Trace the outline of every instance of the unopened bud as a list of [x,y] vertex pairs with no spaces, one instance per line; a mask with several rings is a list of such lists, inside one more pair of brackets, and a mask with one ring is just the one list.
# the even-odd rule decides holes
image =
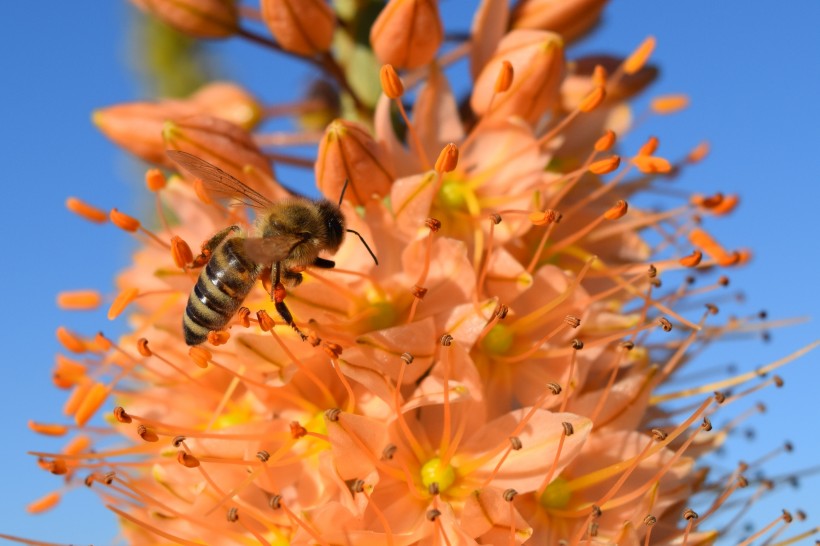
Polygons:
[[291,52],[306,56],[312,56],[316,54],[325,52],[330,48],[336,24],[336,16],[325,0],[261,0],[261,11],[263,20],[282,48]]
[[236,2],[232,0],[132,0],[133,4],[143,11],[152,15],[183,33],[200,38],[225,38],[235,33],[238,27],[238,11]]
[[440,19],[437,0],[391,0],[383,9],[373,24],[370,34],[370,42],[377,58],[383,63],[389,63],[401,69],[414,69],[425,65],[433,59],[444,37],[443,27]]

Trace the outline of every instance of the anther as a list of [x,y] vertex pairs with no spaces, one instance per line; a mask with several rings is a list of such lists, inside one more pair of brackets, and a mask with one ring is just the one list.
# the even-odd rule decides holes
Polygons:
[[559,384],[552,382],[548,383],[547,382],[546,388],[551,391],[553,395],[557,395],[561,393],[562,392],[562,388]]
[[137,433],[144,441],[149,442],[157,442],[159,439],[158,435],[152,430],[141,424],[137,428]]
[[552,209],[548,209],[544,211],[534,211],[529,214],[529,219],[532,224],[538,226],[543,226],[557,221],[558,213]]
[[196,346],[189,349],[189,357],[193,360],[195,364],[201,368],[207,368],[209,362],[212,356],[210,352],[206,349],[202,347]]
[[137,288],[130,287],[123,290],[117,295],[108,310],[107,317],[109,320],[113,320],[120,315],[129,304],[136,298],[139,293]]
[[64,475],[68,473],[68,469],[67,465],[65,461],[61,459],[57,459],[48,463],[48,471],[55,475]]
[[86,487],[92,487],[94,482],[96,481],[96,477],[95,474],[89,474],[84,478],[83,482]]
[[789,511],[784,509],[785,510],[782,510],[783,515],[783,519],[786,523],[790,523],[793,521],[793,517]]
[[257,318],[260,329],[265,332],[272,330],[275,324],[273,320],[264,309],[257,312]]
[[717,283],[724,287],[728,286],[730,282],[728,277],[724,276],[720,276]]
[[655,278],[657,275],[657,268],[652,264],[650,264],[650,265],[647,272],[649,278]]
[[710,314],[714,315],[718,314],[719,310],[717,306],[713,304],[707,303],[705,306]]
[[435,218],[429,217],[425,219],[425,226],[432,232],[436,232],[440,230],[441,226],[441,222]]
[[681,110],[687,107],[689,103],[689,98],[684,95],[667,95],[653,98],[650,104],[650,108],[657,114],[670,114]]
[[624,341],[619,344],[620,347],[625,350],[630,351],[634,348],[634,342],[630,341]]
[[638,155],[645,156],[652,156],[657,149],[659,145],[659,140],[654,136],[650,136],[644,144],[639,148]]
[[701,427],[703,430],[707,431],[707,432],[712,430],[712,424],[708,417],[704,417],[703,420]]
[[611,156],[591,163],[588,168],[589,172],[599,175],[607,174],[616,170],[619,168],[621,160],[620,156],[616,155]]
[[439,173],[445,173],[452,172],[456,167],[458,163],[459,151],[457,147],[454,143],[448,143],[441,151],[435,163],[434,169]]
[[509,311],[509,307],[503,304],[499,303],[496,307],[493,312],[493,316],[501,320],[505,319]]
[[166,184],[166,179],[163,173],[158,169],[154,168],[152,169],[148,169],[145,174],[145,182],[147,187],[150,191],[155,192],[160,190],[164,188]]
[[350,489],[353,493],[360,493],[364,491],[364,487],[365,483],[364,480],[358,479],[351,484]]
[[776,387],[779,388],[783,387],[784,383],[784,380],[779,376],[775,375],[772,379]]
[[137,349],[140,355],[145,356],[143,357],[148,357],[152,356],[152,353],[148,346],[148,340],[145,338],[140,338],[137,342]]
[[79,290],[75,291],[66,291],[60,292],[57,296],[57,306],[65,310],[92,310],[97,308],[101,304],[102,298],[101,294],[95,290]]
[[412,292],[413,296],[418,299],[421,300],[425,297],[428,290],[427,288],[422,287],[418,285],[414,285]]
[[658,321],[662,329],[666,332],[670,332],[673,328],[673,327],[670,321],[664,317],[659,317]]
[[749,483],[746,477],[742,475],[738,477],[738,485],[740,488],[744,488],[748,487]]
[[195,456],[190,454],[183,450],[180,450],[177,455],[177,461],[183,466],[189,468],[195,468],[200,466],[200,462]]
[[438,482],[433,482],[429,484],[428,489],[428,493],[433,496],[437,496],[440,492],[440,488]]
[[105,352],[109,350],[113,347],[113,343],[100,331],[95,336],[93,342],[93,350],[100,352]]
[[414,360],[414,356],[407,352],[405,352],[400,355],[401,360],[407,365],[410,365]]
[[333,422],[337,422],[340,414],[341,414],[341,409],[337,408],[332,408],[334,409],[330,409],[325,412],[325,416],[329,421]]
[[725,393],[717,391],[715,391],[714,394],[714,399],[718,402],[716,403],[721,404],[725,401],[726,397]]
[[512,64],[509,61],[503,60],[495,83],[494,90],[495,93],[502,93],[508,90],[512,84],[514,77],[514,72]]
[[112,471],[105,474],[103,476],[102,482],[106,485],[111,485],[116,477],[116,473]]
[[432,510],[427,511],[426,516],[427,520],[432,522],[436,520],[440,515],[441,517],[441,513],[439,510],[435,509],[430,509]]
[[643,41],[629,56],[623,63],[622,69],[625,74],[632,75],[641,69],[647,62],[655,46],[655,38],[651,36]]
[[523,445],[519,437],[517,436],[512,436],[508,438],[510,442],[513,450],[518,450],[522,449]]
[[129,232],[136,232],[140,227],[140,221],[119,211],[114,207],[110,212],[109,216],[113,224],[122,229]]
[[77,198],[73,197],[69,197],[65,203],[68,210],[89,221],[100,224],[105,223],[108,219],[108,215],[102,210],[92,206]]
[[379,75],[381,86],[386,96],[392,99],[398,99],[404,94],[404,87],[394,67],[390,64],[386,64],[381,67]]
[[227,520],[232,523],[235,523],[239,518],[238,513],[238,509],[235,507],[231,507],[227,514]]
[[662,286],[662,283],[660,279],[656,277],[654,277],[649,279],[649,282],[653,287],[658,288]]
[[171,247],[172,257],[176,266],[180,268],[184,268],[190,264],[192,264],[194,259],[192,251],[188,243],[178,236],[173,236],[171,239]]
[[663,441],[668,437],[667,433],[659,429],[656,428],[651,430],[654,439],[659,442]]
[[[291,435],[293,439],[298,439],[304,437],[308,432],[306,428],[301,425],[298,421],[292,421],[289,426]],[[334,421],[338,419],[336,419],[330,419]]]
[[602,513],[602,511],[600,507],[596,505],[593,504],[591,507],[591,516],[593,519],[597,519],[601,517]]
[[453,336],[449,334],[445,334],[440,337],[440,344],[445,347],[447,347],[451,346],[453,340]]
[[123,408],[124,407],[118,406],[114,408],[113,413],[116,420],[121,423],[128,424],[132,422],[132,419]]
[[175,436],[172,440],[172,444],[174,448],[180,448],[182,443],[185,442],[186,438],[184,435],[177,435],[179,436]]
[[644,518],[643,522],[647,527],[651,527],[655,525],[657,523],[657,519],[656,517],[651,515],[648,515]]
[[574,350],[579,350],[583,349],[584,345],[584,343],[580,340],[576,338],[572,340],[571,345]]
[[218,346],[226,344],[230,338],[230,333],[225,330],[214,330],[209,332],[207,336],[207,340],[210,344],[214,346]]
[[239,324],[245,328],[248,328],[250,325],[250,318],[249,320],[250,311],[248,308],[243,306],[238,311],[236,316]]
[[270,458],[270,454],[267,450],[261,450],[256,453],[256,455],[257,459],[261,462],[263,463],[267,463]]
[[397,446],[393,444],[389,444],[383,449],[381,458],[384,460],[391,460],[393,457],[397,449]]
[[614,144],[616,140],[616,134],[612,130],[608,130],[595,142],[594,149],[599,152],[602,152],[610,150]]
[[572,424],[568,422],[562,422],[562,426],[565,434],[567,436],[572,436],[574,433],[574,428]]
[[683,513],[683,518],[687,520],[698,519],[698,515],[695,511],[690,508],[687,508]]
[[503,499],[508,502],[512,502],[514,499],[518,494],[518,492],[514,489],[510,488],[510,489],[505,490],[502,495]]
[[695,267],[700,264],[703,256],[702,252],[698,250],[694,250],[693,253],[684,257],[679,259],[680,264],[685,267]]
[[489,219],[493,222],[494,225],[498,225],[502,222],[502,218],[500,214],[496,213],[492,213],[489,215]]
[[281,508],[281,503],[282,497],[278,494],[271,497],[268,503],[271,508],[275,510],[277,510]]
[[581,101],[578,106],[578,109],[582,112],[587,113],[592,111],[598,107],[603,102],[606,97],[606,89],[602,86],[595,86]]
[[566,315],[564,318],[564,322],[573,328],[577,328],[580,324],[581,323],[580,319],[572,315]]
[[627,213],[628,209],[628,203],[624,200],[618,200],[613,206],[604,213],[604,218],[608,220],[616,220],[622,217]]
[[79,354],[86,352],[86,343],[77,335],[64,327],[61,326],[56,329],[56,336],[59,342],[68,350],[74,353]]

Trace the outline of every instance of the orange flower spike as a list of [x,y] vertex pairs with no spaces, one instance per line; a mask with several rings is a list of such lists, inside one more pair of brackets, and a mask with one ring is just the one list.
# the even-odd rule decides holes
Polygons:
[[646,38],[624,62],[622,66],[622,69],[625,74],[630,75],[634,74],[640,70],[646,63],[654,50],[657,41],[651,36]]
[[377,58],[383,63],[389,63],[401,69],[411,69],[423,66],[432,61],[444,37],[444,30],[440,19],[437,0],[391,0],[383,9],[371,27],[370,42]]
[[458,163],[459,151],[457,146],[453,143],[449,143],[443,148],[438,157],[435,164],[435,170],[440,174],[452,172],[456,167]]
[[689,106],[689,98],[684,95],[667,95],[654,98],[650,104],[650,109],[657,114],[663,115],[675,113],[684,109]]
[[615,132],[611,130],[607,130],[596,142],[594,146],[595,151],[600,152],[609,151],[614,145],[617,139],[617,136]]
[[604,213],[604,217],[608,220],[614,220],[618,219],[622,217],[627,213],[628,209],[628,205],[626,201],[622,200],[618,200],[615,205],[614,205]]
[[134,299],[138,296],[139,292],[138,288],[126,288],[116,296],[109,309],[107,316],[109,320],[113,320],[117,318]]
[[115,208],[113,208],[110,212],[109,216],[113,224],[122,229],[129,232],[136,232],[141,226],[140,221],[126,214],[122,213]]
[[85,394],[77,408],[74,414],[75,422],[78,426],[83,426],[96,412],[105,401],[108,395],[108,389],[103,383],[94,382]]
[[98,308],[102,301],[102,296],[97,290],[79,290],[77,291],[64,291],[57,294],[57,306],[62,309],[67,310],[92,310]]
[[140,10],[153,16],[184,33],[198,38],[225,38],[234,34],[238,28],[238,9],[235,2],[223,0],[131,0]]
[[109,216],[102,210],[94,207],[75,197],[69,197],[66,201],[66,208],[70,211],[92,222],[100,224],[107,222]]
[[617,155],[614,155],[607,158],[596,161],[589,165],[588,169],[592,174],[603,175],[615,171],[620,165],[621,158]]
[[[380,143],[376,142],[365,127],[355,122],[338,119],[329,124],[320,143],[314,169],[314,173],[318,188],[329,200],[336,201],[342,193],[346,182],[345,199],[355,206],[363,205],[374,198],[379,199],[389,194],[395,175],[391,159]],[[398,81],[388,77],[393,82]]]
[[261,7],[262,19],[279,44],[286,50],[304,56],[313,56],[317,54],[327,52],[331,44],[336,25],[336,17],[332,9],[325,0],[261,0]]
[[32,502],[27,505],[26,510],[29,514],[40,514],[49,510],[56,506],[61,501],[61,494],[55,491],[48,494],[35,501]]
[[145,176],[146,187],[152,192],[156,192],[166,187],[167,181],[163,173],[158,169],[147,169]]
[[642,172],[648,174],[663,174],[671,172],[672,166],[670,162],[664,158],[656,156],[639,155],[632,158],[633,164]]
[[86,353],[87,346],[85,341],[74,333],[61,326],[56,329],[56,335],[59,342],[69,351],[78,354]]
[[36,433],[41,435],[58,437],[66,435],[68,432],[68,427],[64,425],[54,424],[45,424],[39,423],[29,420],[28,425],[29,429]]

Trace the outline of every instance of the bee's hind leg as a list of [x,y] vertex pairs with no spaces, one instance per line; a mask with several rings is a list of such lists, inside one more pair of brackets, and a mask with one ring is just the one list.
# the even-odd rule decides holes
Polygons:
[[303,341],[308,341],[308,336],[303,333],[295,323],[291,313],[284,301],[286,294],[285,286],[280,282],[283,275],[287,278],[291,278],[290,275],[298,276],[298,282],[301,282],[301,274],[297,273],[289,273],[286,271],[282,272],[281,264],[277,262],[271,265],[271,298],[274,302],[276,310],[282,319],[292,328],[296,331]]
[[201,253],[193,260],[192,265],[194,268],[204,266],[210,259],[213,252],[227,237],[233,233],[240,231],[241,228],[237,225],[233,225],[219,231],[209,239],[202,244],[201,249]]

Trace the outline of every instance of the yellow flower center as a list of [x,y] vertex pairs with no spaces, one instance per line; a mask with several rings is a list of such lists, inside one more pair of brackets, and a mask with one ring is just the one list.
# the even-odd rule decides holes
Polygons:
[[468,193],[472,193],[469,187],[462,180],[449,177],[445,177],[440,188],[438,198],[441,207],[450,210],[464,210],[467,205]]
[[492,355],[501,355],[506,353],[511,348],[514,341],[514,334],[510,328],[502,324],[497,324],[489,331],[482,341],[482,348],[488,353]]
[[572,491],[568,488],[568,481],[562,477],[558,477],[550,483],[540,497],[539,502],[544,508],[551,509],[563,509],[568,505],[572,495]]
[[436,457],[424,463],[421,469],[421,476],[423,485],[428,488],[434,483],[437,483],[439,492],[442,493],[448,489],[454,482],[456,478],[456,473],[454,468],[451,464],[443,465],[440,458]]
[[396,325],[397,313],[394,307],[390,302],[382,300],[371,303],[370,306],[374,312],[369,318],[369,323],[372,330],[382,330]]

